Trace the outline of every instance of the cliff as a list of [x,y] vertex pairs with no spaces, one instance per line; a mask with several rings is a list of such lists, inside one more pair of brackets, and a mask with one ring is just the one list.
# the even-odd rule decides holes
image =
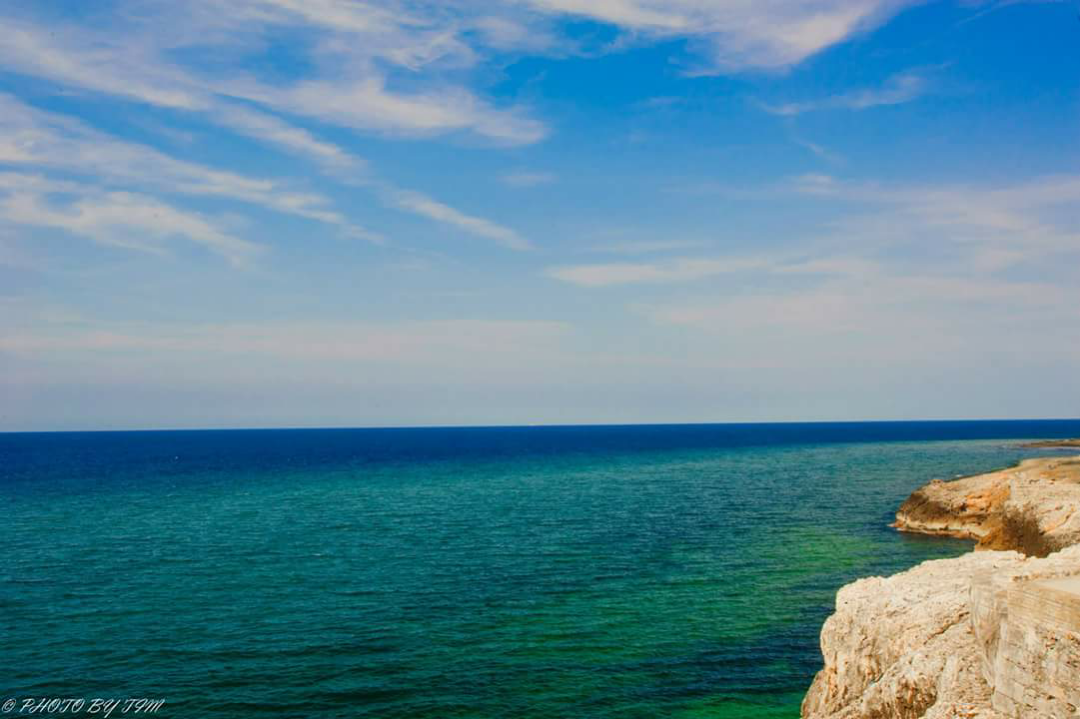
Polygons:
[[912,719],[1076,717],[1080,703],[1080,545],[1080,514],[1080,461],[1079,457],[1029,460],[1012,469],[949,482],[934,482],[916,491],[899,509],[896,525],[900,530],[968,537],[978,541],[980,550],[956,559],[926,562],[900,575],[862,579],[839,590],[835,614],[826,621],[820,639],[825,662],[803,702],[802,715],[807,719]]
[[1028,459],[1016,467],[988,474],[947,482],[937,480],[915,491],[903,504],[897,514],[894,526],[903,531],[956,536],[978,540],[977,549],[1015,549],[1028,555],[1041,557],[1080,542],[1080,457]]

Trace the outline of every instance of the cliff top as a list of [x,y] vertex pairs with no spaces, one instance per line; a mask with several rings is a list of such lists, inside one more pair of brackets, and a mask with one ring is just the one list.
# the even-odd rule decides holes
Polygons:
[[915,491],[899,509],[894,526],[903,531],[953,536],[977,540],[979,549],[1014,549],[1029,555],[1042,556],[1080,542],[1080,456],[1031,458],[1012,468],[947,482],[936,480]]

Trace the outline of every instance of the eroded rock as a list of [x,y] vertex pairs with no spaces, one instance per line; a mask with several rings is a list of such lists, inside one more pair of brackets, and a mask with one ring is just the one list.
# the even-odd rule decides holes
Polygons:
[[824,664],[804,700],[801,714],[807,719],[951,719],[977,717],[988,719],[1061,719],[1080,716],[1080,457],[1029,460],[1007,470],[949,482],[934,482],[914,492],[898,513],[896,526],[902,530],[967,537],[977,540],[981,550],[956,559],[931,561],[889,578],[865,578],[842,588],[837,596],[836,613],[827,620],[820,635]]
[[948,482],[937,480],[915,491],[898,511],[894,526],[903,531],[977,539],[979,549],[1014,549],[1032,556],[1043,556],[1080,542],[1080,457],[1030,459],[1010,469]]
[[808,719],[909,718],[962,715],[996,717],[990,710],[991,687],[983,676],[981,658],[970,623],[969,592],[975,574],[1015,569],[1025,561],[1017,552],[979,552],[955,559],[930,561],[892,577],[863,579],[843,587],[837,595],[836,613],[826,621],[820,637],[825,664],[803,702],[802,715]]

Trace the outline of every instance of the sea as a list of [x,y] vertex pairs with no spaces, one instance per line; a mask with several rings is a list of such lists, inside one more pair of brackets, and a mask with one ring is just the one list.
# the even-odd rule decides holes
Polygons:
[[1055,450],[1024,449],[1024,439],[1080,436],[1080,421],[952,422],[46,433],[0,433],[0,700],[10,716],[26,715],[27,700],[82,699],[84,717],[92,700],[156,700],[155,716],[244,719],[248,717],[509,718],[793,718],[821,662],[818,634],[842,585],[862,576],[894,574],[925,560],[957,556],[971,549],[964,541],[900,534],[888,526],[907,494],[929,480],[989,471]]

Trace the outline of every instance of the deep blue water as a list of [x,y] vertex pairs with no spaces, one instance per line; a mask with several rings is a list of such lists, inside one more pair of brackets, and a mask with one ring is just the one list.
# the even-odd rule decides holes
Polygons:
[[969,548],[960,541],[902,536],[887,527],[899,502],[924,481],[995,469],[1036,453],[1019,447],[1021,439],[1080,436],[1080,422],[956,422],[453,429],[321,430],[0,434],[0,509],[4,517],[0,575],[0,701],[10,697],[153,697],[167,700],[160,717],[795,717],[803,693],[820,665],[817,636],[839,586],[859,576],[897,572],[928,558],[954,556]]

